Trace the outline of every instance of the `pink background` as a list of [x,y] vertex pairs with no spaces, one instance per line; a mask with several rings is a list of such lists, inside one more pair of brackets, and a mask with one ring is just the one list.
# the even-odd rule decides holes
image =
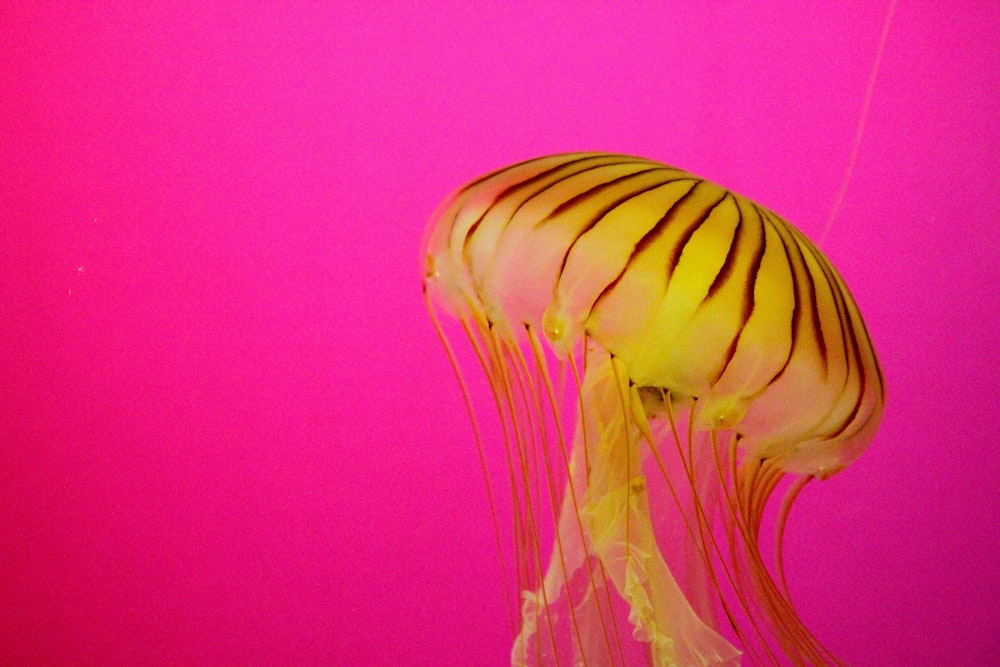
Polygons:
[[[585,149],[631,152],[683,166],[772,207],[818,239],[844,174],[887,7],[886,2],[773,2],[756,10],[700,1],[605,6],[601,3],[398,6],[364,3],[280,8],[284,3],[1,3],[0,22],[0,663],[15,665],[502,665],[510,644],[486,497],[461,398],[420,301],[418,242],[428,214],[453,187],[491,168],[545,153]],[[841,476],[807,489],[793,514],[786,547],[791,591],[809,625],[851,665],[993,665],[1000,650],[1000,527],[997,520],[1000,197],[1000,10],[996,4],[899,1],[850,187],[824,248],[851,284],[881,355],[890,394],[884,425],[868,453]]]

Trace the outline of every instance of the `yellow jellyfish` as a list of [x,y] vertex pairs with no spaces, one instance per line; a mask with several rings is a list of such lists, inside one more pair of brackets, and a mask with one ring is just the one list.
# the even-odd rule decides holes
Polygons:
[[[512,665],[634,665],[836,664],[836,658],[806,629],[789,599],[781,562],[781,537],[790,506],[807,480],[829,478],[856,459],[872,439],[883,410],[883,377],[861,315],[838,272],[802,233],[766,208],[689,173],[647,159],[598,153],[575,153],[532,159],[486,175],[457,190],[434,212],[423,241],[425,300],[461,381],[460,368],[437,315],[439,308],[459,320],[490,383],[502,429],[513,515]],[[764,510],[776,494],[785,499],[767,523]]]

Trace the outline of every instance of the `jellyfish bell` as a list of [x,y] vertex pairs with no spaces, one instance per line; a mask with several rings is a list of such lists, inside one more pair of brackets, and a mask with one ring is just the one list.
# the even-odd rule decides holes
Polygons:
[[[856,460],[872,438],[882,415],[883,380],[869,335],[846,285],[826,257],[795,228],[762,206],[683,171],[641,157],[579,152],[533,159],[493,172],[460,188],[435,211],[423,239],[424,289],[431,316],[458,371],[435,307],[458,319],[489,382],[502,425],[509,491],[513,508],[513,664],[632,665],[637,649],[651,665],[777,664],[829,664],[837,661],[805,627],[789,599],[780,556],[781,536],[791,504],[807,480],[827,478]],[[785,489],[776,524],[777,555],[770,564],[760,552],[764,511],[778,487]]]

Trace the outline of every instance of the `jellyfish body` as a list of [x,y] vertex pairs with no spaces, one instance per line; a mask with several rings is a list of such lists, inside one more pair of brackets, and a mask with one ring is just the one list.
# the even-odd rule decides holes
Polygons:
[[[652,665],[730,665],[745,657],[751,664],[828,664],[836,661],[802,624],[789,599],[780,560],[781,535],[790,506],[806,481],[836,473],[861,455],[879,425],[884,385],[874,350],[854,300],[832,265],[799,231],[773,213],[734,193],[682,171],[640,157],[578,152],[530,160],[492,173],[461,187],[434,212],[423,242],[425,296],[440,332],[434,304],[459,319],[488,378],[502,422],[513,510],[514,664],[633,665],[636,650]],[[779,486],[786,490],[776,523],[777,559],[769,566],[760,552],[763,511]]]

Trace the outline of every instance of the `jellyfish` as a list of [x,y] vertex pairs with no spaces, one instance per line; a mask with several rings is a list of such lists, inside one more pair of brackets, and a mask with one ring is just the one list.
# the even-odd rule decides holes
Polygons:
[[859,457],[877,430],[883,409],[883,378],[868,332],[843,280],[824,255],[796,228],[761,205],[686,172],[645,158],[589,152],[540,157],[501,169],[464,185],[442,203],[432,217],[422,241],[424,300],[461,383],[488,481],[492,476],[464,375],[439,313],[453,317],[470,343],[470,352],[488,379],[502,437],[506,473],[497,475],[508,489],[513,520],[509,528],[508,567],[513,665],[824,665],[838,662],[801,620],[790,598],[782,564],[782,537],[791,506],[807,482],[831,477]]

